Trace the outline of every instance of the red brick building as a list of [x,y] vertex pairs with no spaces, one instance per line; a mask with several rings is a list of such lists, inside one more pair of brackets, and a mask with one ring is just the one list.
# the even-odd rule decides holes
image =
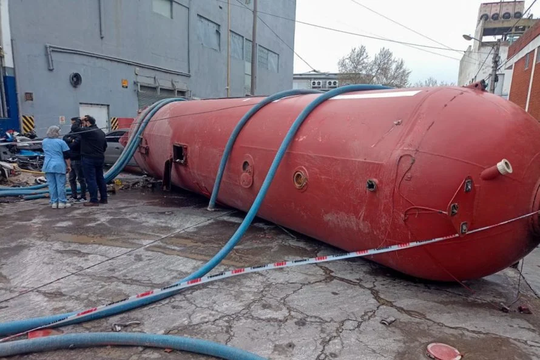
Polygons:
[[532,27],[526,32],[514,43],[509,47],[508,54],[508,64],[504,67],[513,69],[509,96],[509,100],[519,105],[540,121],[540,27],[540,22]]

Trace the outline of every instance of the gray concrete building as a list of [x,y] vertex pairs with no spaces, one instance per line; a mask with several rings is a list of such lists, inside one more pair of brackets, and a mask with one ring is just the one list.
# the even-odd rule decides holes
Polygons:
[[336,88],[340,86],[340,73],[329,73],[314,71],[310,71],[305,73],[297,73],[293,75],[293,89],[313,89],[323,91],[327,91]]
[[[499,45],[498,65],[506,64],[509,46],[516,41],[532,26],[539,20],[523,17],[526,6],[525,1],[498,1],[480,3],[475,30],[471,38],[471,42],[461,59],[458,77],[458,86],[465,86],[484,79],[491,83],[491,77],[495,47]],[[497,72],[495,94],[508,99],[510,90],[512,70],[503,65]]]
[[[19,113],[20,118],[35,123],[35,130],[42,136],[49,125],[66,123],[62,130],[66,131],[71,117],[86,114],[95,116],[101,127],[108,127],[112,117],[135,117],[138,110],[162,98],[180,96],[195,98],[227,97],[227,51],[230,16],[230,96],[243,96],[250,92],[253,0],[230,0],[230,8],[227,0],[8,0],[0,0],[2,15],[2,45],[5,57],[13,62]],[[293,74],[294,20],[296,7],[296,0],[258,0],[259,17],[257,33],[258,53],[256,94],[269,94],[292,87]],[[22,127],[29,127],[28,121],[21,121]]]

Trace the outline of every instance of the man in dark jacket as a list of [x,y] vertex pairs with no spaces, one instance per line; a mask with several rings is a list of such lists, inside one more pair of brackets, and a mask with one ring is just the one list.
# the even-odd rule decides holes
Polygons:
[[[71,199],[74,201],[82,201],[86,202],[86,182],[83,173],[81,158],[81,136],[72,131],[64,136],[63,140],[67,143],[70,149],[71,169],[69,176],[69,181],[71,189]],[[71,119],[71,126],[80,126],[81,121],[79,117],[75,117]],[[80,185],[81,195],[79,198],[77,195],[77,180]]]
[[[84,206],[99,206],[99,204],[107,204],[107,191],[106,184],[103,173],[104,159],[104,154],[107,147],[106,137],[104,132],[96,126],[96,121],[92,116],[86,115],[81,120],[82,126],[73,125],[71,130],[81,136],[81,152],[83,172],[88,186],[88,190],[90,194],[90,201],[84,204]],[[98,189],[100,195],[100,199],[98,202]]]

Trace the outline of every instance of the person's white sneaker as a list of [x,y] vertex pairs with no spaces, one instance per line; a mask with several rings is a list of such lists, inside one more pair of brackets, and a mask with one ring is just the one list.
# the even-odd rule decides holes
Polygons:
[[59,203],[58,206],[59,209],[68,208],[66,207],[70,207],[73,205],[69,203]]
[[58,203],[52,203],[51,206],[51,208],[56,209],[58,208]]

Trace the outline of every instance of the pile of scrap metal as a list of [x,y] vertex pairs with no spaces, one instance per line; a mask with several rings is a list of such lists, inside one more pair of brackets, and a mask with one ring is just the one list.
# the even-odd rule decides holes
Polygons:
[[9,129],[0,139],[0,161],[17,164],[18,168],[36,171],[40,171],[43,165],[44,156],[41,144],[42,140],[37,138],[36,134],[33,132],[22,135],[15,131]]
[[7,163],[9,162],[0,161],[0,183],[10,178],[11,177],[17,176],[19,174],[16,168],[13,164]]
[[15,163],[11,163],[3,161],[0,161],[0,185],[5,186],[17,188],[46,183],[46,179],[41,172],[22,169]]

